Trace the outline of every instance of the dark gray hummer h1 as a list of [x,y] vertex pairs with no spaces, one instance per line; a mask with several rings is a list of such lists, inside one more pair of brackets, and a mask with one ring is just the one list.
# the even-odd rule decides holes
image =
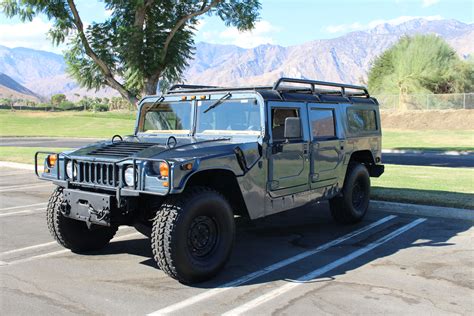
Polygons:
[[331,212],[336,222],[353,223],[361,220],[367,211],[370,197],[370,177],[380,177],[384,169],[381,163],[381,131],[378,103],[364,87],[299,79],[281,78],[271,87],[228,88],[181,85],[172,87],[166,95],[146,97],[140,102],[134,134],[123,138],[117,135],[109,141],[100,142],[75,150],[58,154],[42,152],[35,154],[47,154],[39,178],[55,182],[57,186],[50,199],[47,209],[47,221],[50,232],[61,245],[78,253],[102,248],[111,240],[120,225],[131,225],[150,237],[154,258],[162,271],[184,283],[199,282],[210,278],[221,270],[231,254],[235,231],[234,215],[255,219],[323,200],[329,200]]

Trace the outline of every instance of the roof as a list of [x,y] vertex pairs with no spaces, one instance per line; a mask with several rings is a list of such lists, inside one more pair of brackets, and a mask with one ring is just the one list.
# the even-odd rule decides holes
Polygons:
[[369,95],[367,88],[363,86],[303,79],[281,77],[273,86],[224,87],[196,85],[175,85],[170,88],[167,94],[200,93],[243,91],[251,91],[259,93],[265,100],[286,101],[297,101],[327,103],[352,103],[373,104],[378,105],[377,100]]

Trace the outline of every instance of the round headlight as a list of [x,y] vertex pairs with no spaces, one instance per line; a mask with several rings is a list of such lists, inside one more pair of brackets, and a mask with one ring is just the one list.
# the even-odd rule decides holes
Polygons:
[[124,180],[126,185],[129,186],[133,186],[135,182],[134,171],[132,166],[125,168],[124,176]]
[[72,163],[70,160],[66,165],[66,171],[67,177],[72,179],[73,177],[77,175],[77,168],[78,167],[74,166],[74,170],[73,171]]

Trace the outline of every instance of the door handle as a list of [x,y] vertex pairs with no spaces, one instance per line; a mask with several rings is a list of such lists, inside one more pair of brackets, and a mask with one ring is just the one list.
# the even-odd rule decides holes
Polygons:
[[306,155],[308,154],[308,144],[303,144],[303,154]]

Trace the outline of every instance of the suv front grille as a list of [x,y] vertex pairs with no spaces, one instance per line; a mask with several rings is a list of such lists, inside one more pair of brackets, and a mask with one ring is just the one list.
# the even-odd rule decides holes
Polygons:
[[75,165],[77,166],[77,174],[74,178],[74,182],[113,187],[118,186],[119,178],[119,168],[112,163],[76,161]]

